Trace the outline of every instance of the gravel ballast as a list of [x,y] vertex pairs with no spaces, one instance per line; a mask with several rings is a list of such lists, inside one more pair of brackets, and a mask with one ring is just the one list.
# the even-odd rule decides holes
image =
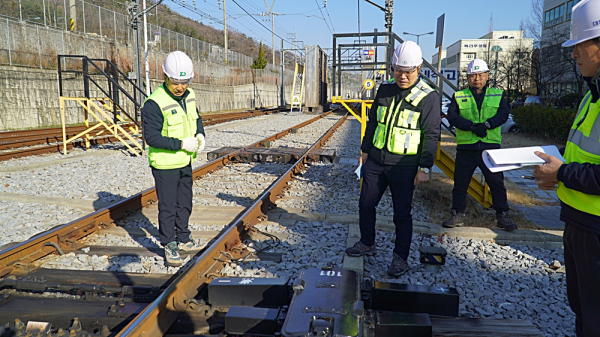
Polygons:
[[[385,273],[391,260],[393,233],[378,231],[378,253],[365,259],[365,276],[381,281],[456,287],[461,295],[460,312],[462,316],[495,319],[529,319],[547,336],[574,336],[574,316],[567,304],[562,250],[549,250],[524,246],[502,246],[493,242],[414,235],[408,273],[396,279],[388,279]],[[37,161],[64,158],[61,154],[31,157],[0,163],[0,174],[3,178],[0,192],[64,198],[116,201],[153,186],[153,180],[145,157],[139,158],[129,156],[119,150],[110,155],[78,159],[71,162],[18,172],[1,172],[2,167],[32,164]],[[296,223],[287,227],[270,225],[258,226],[263,232],[288,234],[282,241],[248,241],[250,248],[282,253],[284,262],[259,261],[230,263],[221,271],[224,276],[247,277],[294,277],[301,269],[331,265],[342,267],[348,225],[315,221]],[[278,207],[298,209],[311,213],[357,214],[359,185],[354,172],[356,164],[337,163],[333,164],[313,163],[291,185],[286,197],[277,203]],[[195,205],[226,206],[245,206],[289,166],[278,164],[236,164],[199,179],[194,185]],[[63,256],[50,256],[38,262],[45,267],[87,270],[103,270],[148,273],[176,273],[181,268],[165,267],[163,257],[137,257],[99,256],[71,253]],[[0,202],[0,207],[7,210],[0,215],[3,221],[22,226],[23,237],[12,237],[2,242],[20,241],[37,233],[40,221],[50,226],[66,223],[78,217],[81,211],[63,207],[40,205],[23,205],[17,202]],[[248,145],[275,132],[259,129],[262,122],[278,132],[315,116],[281,115],[246,125],[237,125],[230,130],[214,132],[207,128],[207,146],[216,147]],[[360,123],[352,119],[345,123],[325,147],[336,150],[338,156],[355,159],[359,156]],[[427,272],[418,266],[418,248],[420,244],[444,247],[448,251],[447,264],[437,273]],[[108,243],[130,247],[160,247],[156,238],[137,238],[106,235],[87,239],[88,245],[104,245]],[[301,130],[273,144],[279,147],[306,147],[313,131]],[[386,192],[378,208],[378,215],[392,216],[391,196]],[[315,125],[315,134],[325,132],[340,116],[326,117]],[[127,220],[118,223],[122,226],[136,228],[158,228],[153,222]],[[413,209],[413,220],[427,221],[427,216],[416,200]],[[202,226],[190,223],[192,229],[221,230],[223,226]],[[32,215],[19,217],[23,207],[31,207]],[[34,208],[49,216],[39,221]],[[194,167],[206,162],[199,160]],[[4,228],[3,238],[9,236]]]

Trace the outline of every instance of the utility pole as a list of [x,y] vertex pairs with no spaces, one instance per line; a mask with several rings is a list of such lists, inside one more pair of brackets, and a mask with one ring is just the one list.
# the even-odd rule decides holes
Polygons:
[[228,42],[227,31],[226,12],[226,0],[223,0],[223,7],[224,27],[224,44],[225,54],[224,63],[227,64],[228,60],[227,61],[228,55]]
[[[385,25],[387,33],[385,42],[387,46],[386,49],[386,61],[388,65],[391,63],[391,61],[394,49],[394,41],[392,38],[393,12],[393,6],[394,0],[385,0],[385,8],[377,4],[370,0],[364,0],[373,5],[381,10],[385,13]],[[389,66],[386,73],[387,75],[386,80],[392,77],[393,72]]]
[[259,15],[264,16],[269,16],[271,17],[272,25],[272,62],[274,66],[275,64],[275,43],[274,24],[274,15],[282,15],[278,13],[273,13],[273,10],[272,12],[274,6],[275,0],[273,0],[273,1],[270,7],[268,5],[266,0],[264,0],[264,1],[267,11],[266,13],[262,13]]
[[281,40],[281,46],[280,50],[281,58],[280,62],[281,64],[281,78],[280,99],[280,106],[285,106],[285,66],[284,62],[285,58],[284,44],[284,40],[282,38]]

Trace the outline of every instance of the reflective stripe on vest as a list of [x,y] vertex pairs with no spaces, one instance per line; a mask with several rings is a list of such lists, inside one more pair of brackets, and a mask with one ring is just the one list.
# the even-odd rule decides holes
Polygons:
[[[153,100],[160,108],[162,112],[164,121],[161,132],[161,136],[183,140],[182,139],[195,136],[197,131],[197,122],[198,116],[196,106],[196,100],[194,91],[188,87],[189,92],[185,102],[186,111],[166,91],[164,87],[160,85],[146,100]],[[156,148],[149,146],[148,158],[151,166],[158,169],[172,169],[184,167],[196,160],[196,153],[190,153],[182,149],[176,151]]]
[[[564,157],[567,163],[575,162],[580,163],[589,163],[600,165],[600,100],[595,103],[591,103],[591,92],[588,92],[580,104],[579,109],[571,130],[565,151]],[[570,206],[580,211],[598,216],[600,216],[600,195],[591,195],[568,188],[561,182],[559,182],[556,192],[560,200]]]
[[[380,106],[377,111],[378,125],[373,138],[373,143],[376,148],[381,149],[387,144],[387,150],[394,154],[414,155],[418,152],[421,136],[421,132],[419,122],[421,112],[409,109],[401,109],[402,102],[395,103],[394,97],[389,107]],[[418,106],[422,99],[434,90],[430,87],[421,79],[420,79],[405,98],[406,102],[414,107]]]
[[[487,88],[485,94],[481,108],[481,113],[477,107],[477,103],[474,98],[470,89],[467,88],[455,93],[455,99],[459,108],[459,112],[460,116],[469,120],[475,123],[484,123],[490,118],[496,115],[502,98],[502,90],[494,88]],[[456,129],[456,138],[457,144],[473,144],[479,141],[487,143],[501,143],[501,127],[496,127],[487,131],[487,136],[483,138],[476,136],[473,132]]]

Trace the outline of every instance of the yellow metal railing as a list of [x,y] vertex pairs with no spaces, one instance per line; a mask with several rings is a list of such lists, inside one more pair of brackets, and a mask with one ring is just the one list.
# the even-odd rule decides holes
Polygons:
[[[134,124],[128,127],[129,132],[120,125],[114,121],[108,111],[112,110],[112,101],[108,98],[96,98],[74,97],[60,97],[60,103],[63,137],[63,153],[67,155],[67,144],[84,136],[86,149],[90,148],[90,141],[93,137],[97,137],[107,131],[125,145],[131,153],[137,156],[141,155],[143,151],[143,145],[134,138],[139,136],[139,128]],[[86,130],[85,130],[67,140],[66,133],[65,101],[75,101],[81,105],[84,109]],[[90,126],[90,114],[97,122],[94,126]],[[117,118],[120,122],[127,123],[119,114]],[[104,127],[94,134],[94,130]]]

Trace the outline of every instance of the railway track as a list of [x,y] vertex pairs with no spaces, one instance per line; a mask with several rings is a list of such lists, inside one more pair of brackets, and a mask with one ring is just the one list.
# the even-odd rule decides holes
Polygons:
[[[265,219],[263,210],[249,218],[256,223],[249,232],[241,217],[292,165],[269,163],[239,163],[240,153],[231,155],[229,163],[194,181],[194,207],[190,224],[194,236],[206,244],[205,252],[196,256],[187,256],[182,269],[164,267],[161,255],[162,250],[156,241],[157,208],[152,198],[139,193],[139,201],[133,203],[138,211],[126,211],[126,206],[114,208],[107,214],[97,207],[95,224],[102,222],[108,226],[80,240],[59,234],[65,244],[61,256],[51,244],[43,247],[46,256],[32,262],[33,255],[12,264],[13,271],[1,278],[0,323],[8,322],[12,334],[17,316],[23,322],[34,320],[51,322],[66,334],[83,335],[83,331],[107,335],[145,336],[149,334],[176,336],[196,334],[211,336],[224,329],[227,304],[210,298],[208,289],[216,278],[231,277],[247,281],[268,279],[263,282],[280,282],[298,278],[302,269],[341,267],[346,240],[356,223],[358,185],[353,176],[354,164],[336,164],[314,163],[308,165],[279,193],[272,191],[268,197],[277,200],[277,207],[267,211]],[[323,133],[311,125],[320,124],[320,130],[327,130],[336,120],[328,116],[304,128],[293,127],[287,130],[287,137],[268,141],[251,132],[279,117],[262,118],[262,124],[252,121],[243,122],[247,126],[235,130],[235,123],[207,130],[209,146],[219,137],[234,140],[217,146],[232,146],[242,134],[256,144],[269,144],[274,148],[307,148]],[[531,324],[521,320],[432,319],[435,336],[477,335],[482,336],[540,336],[539,332]],[[380,233],[378,241],[380,252],[365,263],[364,273],[379,281],[387,281],[376,274],[385,270],[393,233]],[[330,142],[353,143],[351,151],[340,151],[343,157],[356,157],[359,141],[355,137],[361,128],[353,121],[342,124],[343,136],[339,139],[337,131]],[[416,278],[420,283],[440,286],[453,282],[447,271],[443,273],[426,275],[417,270],[397,281],[415,284],[414,275],[424,274],[425,279]],[[224,243],[214,251],[210,249],[233,228],[240,245]],[[204,285],[175,296],[177,290],[188,288],[174,283],[179,278],[193,283],[200,279]],[[461,296],[460,312],[462,317],[477,293],[464,290],[468,298]],[[33,176],[32,185],[44,184],[37,174],[47,172],[37,168],[26,173]],[[29,192],[27,188],[18,191],[53,197],[52,188]],[[151,322],[126,328],[128,322],[134,324],[142,312]],[[199,266],[208,268],[206,273],[188,274],[182,270]],[[416,242],[436,244],[443,238],[422,237]],[[384,212],[391,207],[387,194],[380,203]],[[205,254],[219,254],[208,262],[198,261]],[[90,225],[91,221],[78,223],[81,230]],[[245,301],[248,290],[235,296]],[[457,264],[462,257],[455,255],[452,262]],[[168,328],[162,319],[175,322]],[[6,182],[13,184],[16,173],[9,173],[13,177]],[[102,159],[109,165],[117,163],[106,158]],[[387,228],[392,230],[393,226],[389,217]],[[125,198],[112,206],[124,204]],[[117,195],[114,189],[103,189]],[[81,185],[73,184],[73,189],[79,189]],[[467,243],[476,249],[479,244]],[[215,129],[224,130],[216,135]],[[58,292],[63,298],[55,298]]]
[[[120,219],[131,215],[143,206],[151,205],[156,201],[155,189],[149,189],[106,208],[54,229],[0,252],[0,274],[3,280],[10,280],[12,275],[30,274],[28,281],[23,280],[14,283],[13,288],[32,293],[71,288],[70,292],[93,302],[105,303],[121,299],[124,306],[109,307],[116,310],[140,310],[139,301],[148,300],[158,295],[157,299],[139,315],[141,321],[134,321],[122,331],[119,335],[135,335],[137,330],[158,335],[165,334],[180,312],[185,312],[190,300],[197,296],[199,286],[213,279],[226,262],[249,255],[251,248],[245,247],[242,243],[248,233],[258,235],[254,226],[267,218],[263,215],[283,194],[289,180],[300,171],[309,160],[307,148],[299,157],[295,165],[256,164],[252,170],[263,170],[271,179],[258,184],[265,190],[261,193],[254,187],[255,194],[246,198],[255,199],[224,228],[209,234],[218,234],[213,238],[206,238],[210,243],[199,257],[189,258],[188,265],[175,281],[169,277],[154,277],[155,283],[137,275],[127,275],[128,284],[106,282],[102,287],[96,283],[103,277],[91,272],[86,276],[73,272],[68,273],[88,282],[69,285],[57,282],[59,273],[44,269],[36,277],[28,271],[36,260],[53,253],[68,254],[85,248],[85,244],[78,241],[98,231],[113,231],[119,228],[112,225]],[[194,171],[195,180],[205,176],[212,176],[232,162],[241,149],[202,166]],[[255,147],[265,142],[273,142],[311,123],[323,119],[327,113],[245,147]],[[89,325],[82,311],[79,322],[93,330],[110,334],[101,326]],[[77,322],[64,321],[69,313],[62,313],[62,327],[77,331]],[[334,131],[333,127],[310,148],[319,148]],[[31,297],[24,300],[28,304],[16,304],[17,294],[12,299],[15,307],[23,306],[31,307]],[[141,249],[148,255],[154,258],[157,250]],[[265,254],[261,258],[277,259],[277,254]],[[123,314],[115,314],[110,321],[114,323],[114,317],[123,321]],[[132,248],[131,255],[140,255],[139,249]],[[113,333],[123,327],[112,324]],[[53,324],[61,324],[61,319],[55,317]],[[256,259],[261,259],[260,253],[251,255]],[[88,246],[94,252],[100,248],[94,246]],[[73,312],[82,310],[83,305],[72,305],[80,309]],[[263,174],[255,174],[254,182]],[[37,310],[37,314],[44,317],[43,311]],[[343,123],[344,118],[337,122],[336,127]],[[25,314],[21,318],[24,322],[29,316]],[[273,240],[275,236],[267,236],[266,240]],[[46,299],[54,305],[56,299]],[[159,316],[161,324],[155,325]],[[98,303],[91,305],[97,309]],[[133,299],[139,302],[128,302]],[[160,292],[160,287],[166,288]]]
[[[61,151],[63,137],[62,128],[44,128],[44,129],[9,131],[0,132],[0,161],[11,159]],[[219,114],[203,115],[203,125],[207,126],[253,117],[262,116],[281,111],[283,109],[277,108]],[[97,145],[109,143],[117,141],[116,138],[108,136],[99,136],[90,140],[92,145]],[[86,130],[84,126],[72,126],[66,128],[66,137],[70,138]],[[80,141],[76,141],[67,145],[68,149],[85,146],[83,137]],[[10,151],[12,149],[19,149]]]

